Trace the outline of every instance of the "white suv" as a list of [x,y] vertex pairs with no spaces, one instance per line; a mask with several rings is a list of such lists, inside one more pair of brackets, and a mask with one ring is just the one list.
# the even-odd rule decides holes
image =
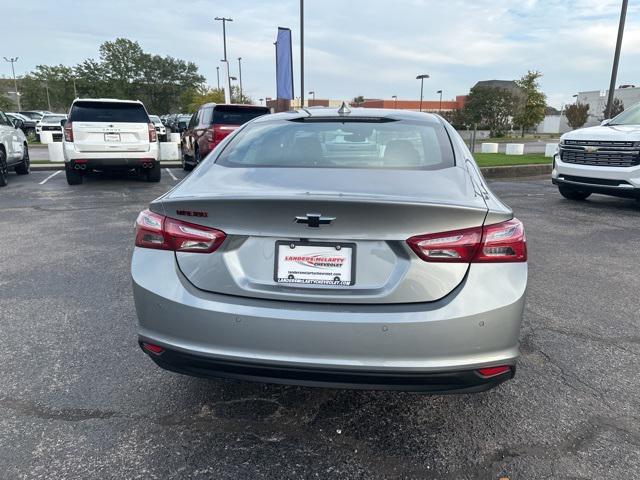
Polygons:
[[593,193],[640,199],[640,104],[636,104],[612,119],[603,121],[601,125],[577,130],[562,135],[557,153],[554,157],[554,165],[552,173],[552,182],[557,185],[561,194],[566,198],[573,200],[584,200]]
[[126,169],[135,169],[146,175],[147,181],[160,182],[161,174],[157,133],[142,102],[110,99],[77,99],[72,104],[68,119],[64,124],[63,148],[67,181],[71,186],[82,183],[84,173],[91,170]]

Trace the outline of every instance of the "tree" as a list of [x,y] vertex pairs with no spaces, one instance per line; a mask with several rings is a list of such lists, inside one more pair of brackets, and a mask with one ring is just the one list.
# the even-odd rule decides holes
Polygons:
[[99,49],[99,60],[91,59],[85,60],[74,67],[40,65],[23,79],[21,89],[24,93],[23,104],[30,109],[48,109],[45,86],[48,85],[52,109],[58,111],[67,111],[74,97],[74,80],[78,96],[86,98],[97,97],[109,97],[142,101],[150,113],[165,113],[180,110],[191,102],[191,95],[205,80],[194,63],[168,56],[163,57],[146,53],[137,42],[122,38],[102,43]]
[[[611,110],[610,118],[612,118],[623,112],[625,108],[623,102],[618,98],[614,98],[612,103]],[[603,111],[603,119],[606,118],[606,105]]]
[[5,111],[13,110],[14,108],[14,104],[4,93],[0,93],[0,110]]
[[564,112],[567,119],[567,123],[574,129],[578,129],[585,125],[588,119],[589,113],[589,104],[577,103],[566,106]]
[[365,100],[364,96],[360,95],[359,95],[355,97],[354,97],[351,103],[352,106],[358,107],[363,104]]
[[538,78],[542,77],[542,73],[535,71],[529,71],[520,79],[515,81],[521,92],[518,96],[516,110],[513,119],[513,123],[521,128],[521,132],[523,137],[526,129],[532,128],[544,119],[546,106],[546,95],[539,90]]
[[489,127],[491,136],[504,136],[509,127],[511,118],[514,113],[515,105],[515,100],[514,95],[507,90],[499,87],[483,86],[477,86],[472,88],[467,98],[463,111],[464,117],[467,123]]

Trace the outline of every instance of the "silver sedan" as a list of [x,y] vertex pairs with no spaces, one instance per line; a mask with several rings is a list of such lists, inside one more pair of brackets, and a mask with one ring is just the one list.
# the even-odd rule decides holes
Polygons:
[[179,373],[314,386],[408,390],[443,393],[483,391],[513,377],[519,352],[518,341],[527,281],[527,252],[523,225],[486,185],[468,149],[453,128],[440,117],[422,113],[346,108],[314,109],[265,116],[250,122],[229,136],[178,186],[153,202],[137,219],[132,271],[140,347],[161,367]]

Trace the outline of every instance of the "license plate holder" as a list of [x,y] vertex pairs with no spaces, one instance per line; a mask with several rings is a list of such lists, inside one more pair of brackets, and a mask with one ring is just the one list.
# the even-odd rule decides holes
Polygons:
[[356,244],[345,242],[314,242],[292,241],[277,241],[275,247],[274,281],[280,284],[321,286],[354,286],[355,280]]
[[109,143],[120,142],[121,138],[119,133],[106,133],[105,132],[104,137],[105,142]]

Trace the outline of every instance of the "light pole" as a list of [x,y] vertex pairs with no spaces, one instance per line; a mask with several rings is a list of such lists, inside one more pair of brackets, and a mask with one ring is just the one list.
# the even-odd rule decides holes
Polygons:
[[614,96],[620,54],[626,16],[628,0],[622,0],[622,4],[616,46],[614,55],[614,59],[608,96],[607,104],[605,112],[605,119],[611,118],[611,112]]
[[397,109],[397,99],[398,99],[397,95],[392,95],[391,99],[392,97],[394,100],[394,109]]
[[422,112],[423,98],[423,89],[424,81],[425,77],[426,79],[430,78],[428,74],[417,75],[416,79],[421,81],[420,100],[420,106],[419,111]]
[[75,77],[72,77],[73,86],[74,92],[74,98],[78,98],[76,85],[76,81]]
[[312,96],[312,98],[315,104],[315,91],[311,91],[307,93],[309,94],[308,95]]
[[575,99],[574,103],[577,104],[578,100],[578,94],[574,94],[573,97],[574,99],[575,97]]
[[231,82],[229,72],[229,68],[227,56],[226,39],[226,22],[231,22],[234,20],[230,18],[220,17],[215,17],[215,21],[221,21],[223,28],[223,46],[224,56],[223,61],[225,62],[227,73],[227,80],[229,92],[229,102],[231,98]]
[[441,90],[439,90],[435,93],[438,93],[440,95],[439,102],[439,113],[441,113],[442,107],[442,99],[443,91]]
[[300,76],[301,108],[304,108],[304,0],[300,0],[300,64]]
[[260,98],[259,100],[261,105],[263,104],[264,98]]
[[216,67],[217,79],[217,87],[219,91],[220,89],[220,81],[219,66]]
[[48,110],[51,111],[51,105],[49,91],[48,85],[48,81],[45,81],[46,97],[47,95]]
[[11,63],[13,79],[14,79],[14,85],[18,106],[18,110],[20,111],[21,109],[20,94],[18,90],[17,82],[15,74],[14,63],[18,61],[19,57],[15,57],[11,58],[3,57],[5,61]]
[[241,57],[238,57],[239,69],[239,80],[240,98],[240,102],[238,103],[243,103],[243,95],[242,78],[241,61]]

